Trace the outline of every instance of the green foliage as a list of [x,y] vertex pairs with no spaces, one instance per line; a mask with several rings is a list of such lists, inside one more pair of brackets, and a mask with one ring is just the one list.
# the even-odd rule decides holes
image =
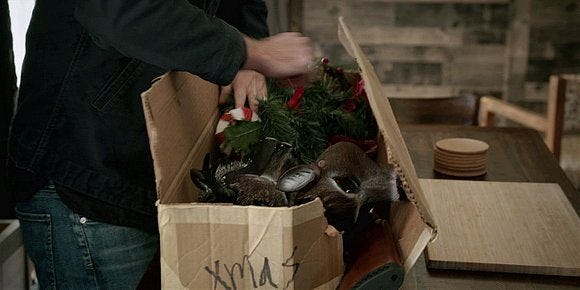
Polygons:
[[230,148],[236,153],[243,155],[250,151],[252,145],[256,144],[260,139],[261,135],[262,126],[259,122],[241,121],[236,121],[235,125],[230,126],[225,128],[224,133],[225,139],[223,145],[221,143],[222,149]]
[[287,103],[294,95],[294,89],[281,86],[274,81],[270,80],[269,85],[268,99],[259,102],[259,115],[262,121],[253,123],[249,122],[239,121],[234,125],[226,128],[225,142],[222,146],[230,146],[237,154],[245,155],[260,138],[271,137],[293,145],[299,158],[305,163],[314,162],[328,144],[328,140],[334,135],[343,135],[357,140],[374,139],[377,133],[376,123],[367,103],[365,94],[354,96],[355,87],[360,79],[359,75],[355,73],[345,73],[341,70],[325,65],[321,65],[318,78],[305,88],[297,108],[288,108]]
[[296,117],[293,112],[287,109],[284,102],[281,98],[272,98],[266,101],[261,101],[259,107],[259,115],[262,121],[263,128],[262,132],[264,137],[271,137],[287,143],[294,144],[299,137],[299,134],[296,127],[293,126],[293,122]]
[[299,133],[300,131],[299,138],[292,144],[295,146],[297,154],[303,163],[311,163],[315,161],[324,149],[328,141],[329,136],[321,129],[320,124],[313,121],[296,119],[293,124]]

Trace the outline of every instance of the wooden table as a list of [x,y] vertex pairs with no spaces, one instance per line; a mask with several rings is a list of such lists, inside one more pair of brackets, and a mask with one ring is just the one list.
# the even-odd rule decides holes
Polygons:
[[[535,130],[519,128],[482,128],[473,126],[415,125],[401,125],[401,131],[412,159],[419,178],[448,179],[460,179],[494,181],[545,182],[558,183],[572,204],[577,213],[580,213],[580,194],[575,188],[559,166],[557,161],[545,145],[540,135]],[[424,255],[417,262],[411,271],[407,273],[401,289],[555,289],[580,289],[580,278],[538,275],[531,275],[500,273],[491,273],[467,271],[435,270],[427,270]],[[488,153],[488,171],[486,175],[473,178],[457,178],[438,173],[433,170],[433,146],[438,139],[461,137],[478,139],[487,142],[490,146]]]

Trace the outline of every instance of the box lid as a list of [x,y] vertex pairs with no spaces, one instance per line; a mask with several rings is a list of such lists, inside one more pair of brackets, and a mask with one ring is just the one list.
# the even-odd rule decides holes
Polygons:
[[[382,89],[381,83],[372,65],[356,41],[353,35],[342,17],[339,17],[338,37],[344,47],[350,55],[356,59],[361,72],[369,102],[377,123],[379,130],[387,152],[388,162],[394,165],[396,171],[403,182],[404,188],[408,198],[414,206],[404,205],[399,206],[391,222],[395,237],[399,244],[406,272],[410,269],[429,241],[436,237],[436,227],[434,222],[409,153],[406,146],[390,104]],[[414,218],[418,216],[420,220]]]

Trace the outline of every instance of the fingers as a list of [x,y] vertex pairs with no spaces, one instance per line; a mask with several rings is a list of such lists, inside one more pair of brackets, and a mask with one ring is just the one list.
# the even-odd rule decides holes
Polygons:
[[302,36],[301,34],[284,34],[283,37],[273,39],[280,41],[280,46],[274,48],[272,51],[279,62],[273,61],[272,64],[278,72],[282,77],[286,77],[304,74],[306,74],[311,71],[314,57],[313,56],[313,50],[310,38]]
[[240,70],[232,83],[232,89],[234,93],[235,108],[243,107],[247,101],[248,105],[253,111],[257,111],[258,109],[259,100],[265,99],[267,95],[267,86],[265,77],[260,73],[250,70]]
[[250,109],[256,112],[258,111],[258,107],[260,99],[261,100],[265,100],[267,97],[267,88],[266,84],[265,79],[262,75],[260,79],[260,77],[254,79],[251,86],[247,96]]
[[218,101],[219,104],[225,104],[227,101],[228,96],[230,93],[232,89],[231,85],[227,85],[229,86],[222,86],[220,87],[220,91]]
[[249,106],[252,111],[257,111],[258,104],[258,100],[260,97],[258,95],[256,83],[253,79],[249,84],[248,87],[247,95],[247,99]]
[[281,33],[265,39],[258,41],[250,39],[246,40],[247,54],[247,68],[255,70],[269,77],[278,78],[285,78],[297,75],[305,74],[312,70],[313,50],[312,44],[310,38],[306,37],[299,33],[293,32]]
[[260,99],[265,100],[267,99],[268,94],[266,80],[264,76],[262,74],[261,78],[262,79],[258,81],[257,87],[257,91],[256,96],[260,97]]
[[289,31],[291,32],[282,32],[277,35],[283,36],[294,37],[298,37],[303,36],[303,34],[299,32],[295,32]]
[[234,87],[234,92],[235,108],[239,108],[243,107],[246,101],[247,96],[247,92],[245,87]]

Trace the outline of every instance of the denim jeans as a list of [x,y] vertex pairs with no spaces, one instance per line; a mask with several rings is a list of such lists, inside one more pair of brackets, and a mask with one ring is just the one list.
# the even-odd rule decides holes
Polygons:
[[134,228],[113,225],[94,221],[73,212],[63,204],[55,190],[53,185],[49,184],[33,196],[31,200],[16,205],[16,214],[20,222],[25,248],[34,264],[41,289],[135,289],[158,248],[159,237]]

